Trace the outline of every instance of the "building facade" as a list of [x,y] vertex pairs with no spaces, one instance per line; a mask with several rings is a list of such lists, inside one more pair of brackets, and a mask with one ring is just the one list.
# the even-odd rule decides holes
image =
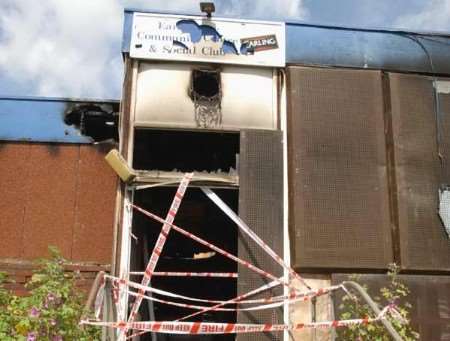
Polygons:
[[[125,77],[119,111],[117,102],[0,99],[0,119],[16,129],[12,134],[0,127],[3,202],[1,253],[5,266],[43,255],[48,244],[56,244],[68,259],[109,269],[114,276],[140,281],[162,226],[130,208],[130,203],[165,217],[183,172],[195,172],[176,218],[176,224],[269,272],[303,288],[224,214],[225,204],[235,213],[314,288],[338,284],[356,272],[371,289],[384,285],[389,264],[396,263],[411,290],[412,322],[424,340],[446,340],[450,334],[450,244],[444,222],[439,215],[439,194],[450,182],[448,164],[450,139],[448,131],[450,108],[450,50],[448,37],[430,33],[353,29],[291,23],[273,23],[125,11],[123,47]],[[171,231],[156,271],[237,272],[237,279],[153,278],[153,286],[198,297],[232,298],[267,283],[266,279]],[[198,321],[225,321],[243,323],[281,323],[329,320],[337,317],[337,306],[327,296],[314,303],[299,303],[261,312],[209,313]],[[288,334],[274,333],[239,335],[238,340],[332,339],[335,335],[331,330]],[[173,320],[186,314],[186,310],[158,303],[142,304],[140,319]],[[133,172],[134,182],[118,181],[102,157],[115,146]],[[29,130],[19,128],[30,114],[56,123],[42,135],[38,126],[31,124]],[[126,319],[129,296],[124,293],[119,300],[122,307],[113,318]],[[218,207],[205,195],[204,186],[212,189],[225,203]],[[22,123],[12,120],[12,108],[21,107]],[[288,292],[277,286],[271,296]],[[176,340],[175,336],[158,336],[158,340]]]

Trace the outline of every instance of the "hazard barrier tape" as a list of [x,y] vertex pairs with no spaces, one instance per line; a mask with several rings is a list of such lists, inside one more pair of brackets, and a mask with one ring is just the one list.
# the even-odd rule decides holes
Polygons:
[[[226,303],[227,301],[212,300],[196,298],[186,296],[169,292],[159,289],[152,287],[146,286],[127,280],[108,275],[105,275],[106,278],[112,280],[113,288],[119,285],[125,285],[141,291],[145,291],[149,292],[163,296],[186,300],[190,301],[208,303],[214,304],[221,303]],[[260,293],[277,286],[278,284],[277,282],[273,281],[254,290],[255,294]],[[256,303],[254,302],[247,302],[245,303]],[[268,303],[266,302],[260,302],[263,303]],[[244,303],[244,301],[241,302]]]
[[[294,276],[304,285],[309,289],[311,288],[297,273],[284,263],[284,261],[258,236],[236,215],[234,211],[230,208],[213,192],[209,188],[205,187],[200,187],[205,194],[226,214],[237,224],[239,228],[243,231],[263,249],[270,256],[280,265],[287,270]],[[225,304],[223,303],[185,316],[176,320],[177,321],[182,321],[187,319],[207,312],[221,307]],[[233,303],[241,300],[242,299],[246,298],[249,293],[246,294],[237,296],[237,297],[229,301],[229,303]],[[299,289],[294,288],[295,291]]]
[[224,306],[225,305],[235,303],[240,301],[246,298],[254,295],[257,294],[259,289],[256,289],[251,291],[224,302],[204,309],[200,311],[196,312],[175,320],[176,322],[184,320],[204,313],[209,311],[213,311]]
[[192,322],[151,321],[127,323],[128,322],[102,322],[85,320],[81,321],[81,324],[114,328],[119,329],[130,329],[150,332],[170,334],[195,335],[222,334],[237,334],[246,333],[287,331],[297,331],[305,329],[320,329],[346,327],[354,325],[366,324],[374,323],[387,318],[387,314],[395,310],[395,306],[389,305],[384,308],[376,317],[368,317],[364,318],[318,322],[285,324],[250,324],[228,323]]
[[[175,306],[188,309],[197,310],[202,310],[210,307],[177,302],[159,299],[151,296],[143,295],[143,298],[148,300],[153,301],[164,304],[169,305]],[[275,308],[281,306],[285,304],[285,302],[276,302],[274,303],[244,308],[218,308],[213,311],[227,311],[231,312],[236,311],[252,311],[270,309]],[[139,294],[129,290],[125,292],[132,296],[137,297]],[[294,301],[289,302],[294,304]]]
[[[238,274],[236,273],[231,273],[225,272],[227,273],[205,272],[199,272],[201,273],[195,272],[153,272],[153,276],[177,277],[208,277],[215,278],[213,277],[224,278],[238,278]],[[142,275],[145,273],[143,272],[130,272],[130,275]]]
[[[259,274],[272,280],[274,280],[287,287],[293,289],[292,285],[291,285],[280,278],[278,278],[271,274],[255,266],[248,262],[237,257],[232,254],[197,236],[185,230],[178,226],[173,224],[169,224],[172,228],[172,229],[197,242],[209,248],[238,263]],[[169,223],[162,218],[134,204],[130,204],[133,208],[150,218],[156,221],[163,223]]]
[[[270,309],[275,308],[282,306],[286,304],[291,304],[296,303],[302,301],[306,301],[318,296],[323,295],[328,292],[324,290],[318,290],[317,292],[308,296],[291,297],[285,300],[277,301],[269,304],[265,304],[251,307],[243,308],[221,308],[211,309],[211,311],[253,311]],[[148,296],[144,295],[143,298],[148,300],[157,302],[168,305],[176,306],[184,308],[196,310],[200,310],[209,308],[210,307],[170,301],[159,299],[152,296]],[[128,290],[125,292],[132,296],[138,296],[138,293]]]
[[[344,285],[337,285],[324,288],[316,289],[301,293],[294,293],[287,295],[276,296],[265,298],[243,300],[232,303],[226,303],[230,301],[201,299],[169,292],[159,289],[153,287],[143,286],[135,282],[108,275],[104,276],[113,282],[113,287],[119,283],[130,287],[134,289],[141,289],[147,292],[150,292],[162,296],[185,300],[188,301],[198,302],[214,304],[223,303],[228,305],[231,304],[249,304],[264,303],[283,302],[287,300],[296,301],[306,301],[313,297],[320,296],[339,289],[343,289]],[[259,287],[257,293],[261,293],[278,285],[275,281]]]
[[[193,177],[193,173],[186,173],[183,178],[177,190],[166,218],[167,223],[164,223],[152,253],[144,274],[142,281],[142,285],[148,285],[151,279],[153,271],[154,271],[165,244],[168,235],[171,229],[171,225],[173,222],[190,181]],[[136,316],[140,306],[144,292],[140,288],[139,294],[132,306],[128,322],[133,322]],[[127,331],[125,328],[125,334]]]
[[134,334],[132,334],[125,339],[128,340],[129,340],[145,334],[149,333],[149,331],[142,331],[138,332]]
[[[121,285],[118,282],[117,285],[113,285],[111,292],[112,294],[112,300],[114,305],[117,312],[117,316],[118,316],[122,317],[123,315],[126,319],[127,313],[128,298]],[[126,302],[125,303],[124,298],[127,298]]]
[[298,280],[305,286],[309,289],[311,288],[300,275],[297,274],[291,267],[287,265],[281,257],[274,251],[252,230],[249,227],[235,212],[212,191],[206,187],[200,187],[206,196],[211,200],[232,220],[236,223],[241,230],[245,233],[259,246],[272,258],[282,267],[289,272],[289,274]]

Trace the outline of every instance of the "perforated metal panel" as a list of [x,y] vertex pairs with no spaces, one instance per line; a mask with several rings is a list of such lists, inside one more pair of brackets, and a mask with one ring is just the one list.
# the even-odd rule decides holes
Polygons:
[[[448,185],[450,182],[450,77],[445,80],[446,89],[441,88],[437,90],[438,92],[436,99],[439,100],[439,104],[438,108],[440,112],[439,117],[439,133],[440,137],[439,140],[441,153],[443,156],[442,161],[443,181],[446,181]],[[439,83],[443,84],[443,80],[440,80]]]
[[380,72],[312,68],[288,67],[288,132],[291,248],[293,253],[292,262],[297,268],[383,268],[393,260],[386,169],[383,92]]
[[[450,155],[449,145],[450,137],[449,131],[446,127],[450,125],[448,114],[443,116],[440,129],[442,133],[440,143],[442,156],[445,163],[442,166],[438,154],[435,106],[432,81],[426,77],[400,74],[389,74],[390,81],[392,105],[392,117],[396,178],[398,186],[397,193],[398,197],[401,262],[403,268],[410,269],[437,270],[450,270],[450,243],[437,213],[438,207],[438,189],[441,182],[450,182],[450,177],[443,171]],[[442,107],[445,111],[448,106],[445,102],[449,98],[441,95]]]
[[[239,172],[240,180],[239,203],[239,215],[249,226],[258,235],[279,255],[283,256],[283,187],[282,134],[278,131],[249,131],[241,131]],[[277,276],[281,276],[283,272],[281,267],[277,264],[255,243],[246,236],[240,233],[238,237],[238,253],[239,257],[250,261],[257,266]],[[282,323],[282,309],[272,309],[255,312],[240,312],[237,319],[239,323]],[[239,265],[238,294],[242,294],[259,287],[271,281]],[[258,334],[239,335],[236,340],[282,340],[282,333],[256,333]],[[282,294],[282,288],[277,288],[277,290],[267,291],[263,297]]]
[[104,160],[105,151],[98,147],[85,145],[63,144],[34,144],[10,142],[0,144],[0,173],[2,180],[0,188],[0,207],[3,212],[0,219],[0,257],[30,259],[48,256],[48,245],[54,245],[60,249],[64,257],[76,261],[106,264],[111,261],[111,250],[114,201],[117,177]]

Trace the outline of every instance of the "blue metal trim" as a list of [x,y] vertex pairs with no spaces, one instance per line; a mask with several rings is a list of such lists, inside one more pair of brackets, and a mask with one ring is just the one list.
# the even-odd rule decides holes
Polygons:
[[432,72],[427,56],[416,42],[397,34],[346,30],[336,30],[328,28],[323,28],[287,25],[287,63],[294,64],[351,67],[377,69],[385,69],[416,72]]
[[125,11],[124,15],[123,28],[122,49],[122,53],[129,53],[131,40],[131,36],[133,19],[133,12],[131,12]]
[[399,29],[391,28],[369,27],[360,27],[340,26],[326,25],[318,23],[307,23],[302,21],[290,20],[286,22],[286,25],[294,26],[311,27],[328,29],[348,31],[357,31],[366,32],[385,33],[406,34],[410,35],[431,36],[436,36],[450,38],[450,33],[445,32],[441,31],[427,31]]
[[72,126],[68,125],[64,122],[65,113],[78,104],[100,104],[113,105],[117,106],[118,101],[98,101],[92,100],[86,101],[51,98],[20,98],[6,97],[0,99],[0,140],[13,141],[48,142],[70,143],[87,144],[93,141],[89,136],[82,135],[78,129]]
[[110,104],[119,104],[121,100],[117,99],[109,99],[87,98],[81,98],[59,97],[55,97],[33,96],[13,96],[7,95],[5,96],[0,94],[0,101],[6,100],[23,101],[34,101],[57,102],[66,102],[87,103]]

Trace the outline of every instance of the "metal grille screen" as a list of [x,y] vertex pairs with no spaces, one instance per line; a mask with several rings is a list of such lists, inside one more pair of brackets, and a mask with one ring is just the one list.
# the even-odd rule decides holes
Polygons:
[[[441,182],[450,182],[450,178],[441,166],[438,154],[435,106],[432,81],[425,77],[410,75],[390,74],[391,99],[392,103],[392,119],[396,175],[398,187],[397,192],[398,197],[401,264],[405,269],[444,270],[450,270],[450,244],[437,213],[438,207],[438,189]],[[450,141],[449,130],[445,128],[450,125],[448,115],[443,115],[440,126],[441,134],[441,152],[444,160],[450,157],[448,146]],[[441,107],[444,111],[449,109],[448,96],[441,96]]]
[[288,128],[291,247],[294,266],[302,268],[347,268],[351,267],[374,268],[383,268],[393,260],[386,169],[386,159],[384,129],[384,110],[381,72],[367,71],[288,67]]
[[[283,181],[282,138],[281,132],[248,130],[241,132],[239,170],[240,181],[239,204],[239,215],[278,255],[283,256]],[[272,260],[264,251],[245,235],[238,234],[238,254],[240,258],[248,260],[257,266],[277,276],[281,276],[283,272],[281,267]],[[282,323],[283,319],[282,309],[271,309],[254,312],[244,312],[238,313],[238,323]],[[242,294],[266,284],[271,281],[258,275],[244,267],[239,266],[238,294]],[[237,340],[282,340],[282,333],[259,333],[247,335],[243,334],[238,336]],[[265,294],[266,296],[279,295],[283,292],[281,287]]]
[[450,80],[447,78],[446,83],[449,89],[440,90],[438,95],[439,103],[440,117],[439,115],[440,123],[440,146],[441,152],[443,156],[442,162],[443,168],[443,180],[450,184],[450,91]]

